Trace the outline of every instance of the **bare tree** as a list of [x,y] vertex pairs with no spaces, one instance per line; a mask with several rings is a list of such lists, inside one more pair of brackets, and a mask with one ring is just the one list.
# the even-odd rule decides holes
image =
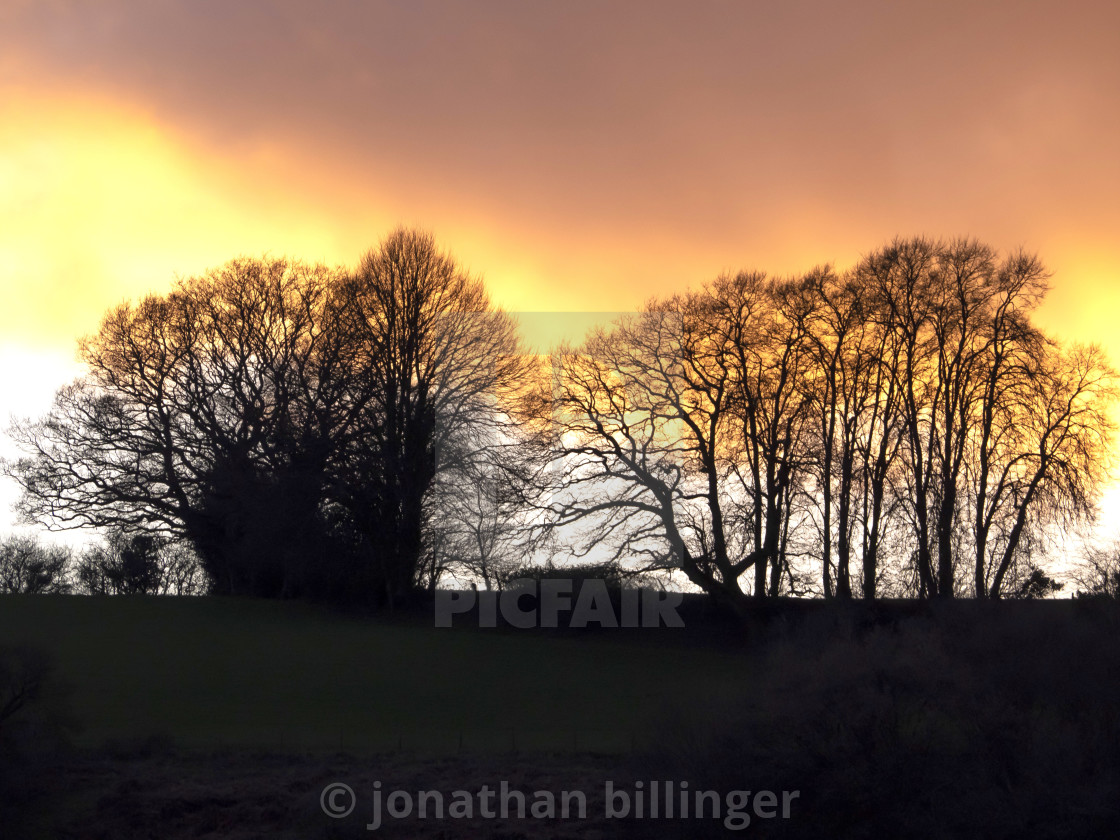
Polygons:
[[441,555],[443,567],[459,576],[479,580],[486,589],[502,589],[548,541],[548,530],[540,527],[539,516],[533,515],[526,501],[530,471],[525,461],[525,442],[517,430],[511,429],[503,441],[490,441],[468,453],[437,477],[430,494],[431,509],[428,518],[432,552]]
[[541,389],[533,413],[539,443],[551,446],[557,481],[546,506],[558,527],[585,523],[589,547],[612,537],[614,558],[643,558],[648,567],[680,569],[696,585],[733,604],[746,595],[792,590],[804,571],[793,569],[790,557],[816,555],[825,597],[854,595],[851,566],[860,561],[862,595],[875,598],[884,579],[892,593],[950,597],[972,590],[977,597],[996,598],[1044,583],[1038,554],[1046,531],[1089,518],[1108,464],[1114,373],[1098,349],[1063,349],[1030,323],[1031,312],[1045,292],[1046,271],[1036,257],[1019,251],[1002,258],[993,248],[971,240],[897,240],[841,275],[826,266],[794,281],[776,282],[757,274],[726,276],[694,293],[649,303],[639,314],[595,333],[579,348],[562,347],[551,381]]
[[1120,542],[1114,540],[1110,543],[1102,545],[1088,545],[1072,570],[1071,576],[1076,588],[1075,598],[1107,598],[1115,600],[1120,599]]
[[618,320],[611,328],[596,330],[579,348],[562,347],[527,412],[537,445],[550,465],[544,506],[554,527],[584,527],[584,552],[612,539],[613,559],[638,560],[641,570],[680,570],[694,584],[739,610],[748,594],[776,594],[789,570],[781,562],[788,532],[790,488],[803,466],[804,399],[798,381],[803,366],[802,323],[786,318],[777,302],[787,294],[787,285],[754,273],[723,277],[698,292],[649,303],[639,314]]
[[24,515],[54,527],[98,526],[183,539],[197,552],[216,592],[278,596],[347,594],[392,602],[406,596],[425,577],[433,583],[441,571],[424,563],[424,497],[468,428],[501,423],[500,401],[518,385],[525,366],[514,319],[491,306],[481,282],[465,273],[423,233],[399,229],[368,254],[355,274],[284,260],[235,260],[203,276],[180,281],[170,294],[116,307],[79,351],[90,372],[60,393],[48,418],[15,426],[14,434],[26,457],[5,467],[24,487]]
[[[807,341],[812,303],[798,292],[805,281],[765,281],[761,274],[743,274],[717,279],[709,299],[715,315],[707,326],[725,349],[727,366],[731,374],[730,392],[737,450],[731,459],[736,477],[747,496],[753,547],[746,560],[754,570],[753,593],[758,596],[779,594],[783,574],[789,577],[789,569],[782,563],[786,553],[794,488],[803,482],[811,456],[809,439],[810,411],[804,380],[812,367]],[[813,274],[828,273],[827,268]]]
[[977,591],[977,597],[1000,598],[1024,536],[1030,525],[1064,527],[1093,518],[1098,491],[1110,469],[1114,425],[1108,413],[1116,397],[1114,371],[1099,348],[1076,346],[1064,352],[1054,351],[1034,361],[1026,392],[1027,401],[1016,428],[1014,454],[1004,461],[991,491],[991,503],[987,521],[999,520],[1000,530],[984,580],[986,587]]
[[325,268],[281,260],[240,259],[200,277],[179,281],[171,293],[112,309],[95,335],[80,342],[79,353],[89,373],[58,392],[52,411],[42,420],[17,424],[12,433],[26,456],[4,467],[24,488],[21,506],[24,516],[52,527],[107,527],[181,538],[192,543],[219,593],[296,594],[308,550],[315,549],[323,483],[336,442],[356,421],[352,379],[333,324],[331,290],[338,276]]
[[[851,563],[862,558],[862,590],[865,597],[874,597],[887,475],[898,450],[897,396],[891,354],[898,346],[884,326],[873,292],[864,287],[857,271],[839,276],[828,270],[811,273],[802,286],[808,321],[805,333],[811,359],[811,370],[803,379],[816,421],[813,431],[815,454],[814,484],[821,519],[822,587],[826,597],[850,598],[853,593]],[[857,542],[856,527],[862,521],[862,539]],[[835,542],[835,566],[831,554]]]
[[71,559],[70,549],[60,546],[46,545],[31,536],[10,535],[0,540],[0,593],[19,594],[64,594],[70,591],[69,575]]
[[[874,284],[874,292],[886,309],[886,321],[898,344],[897,365],[890,371],[898,391],[905,435],[902,453],[906,463],[905,481],[914,528],[914,557],[920,594],[936,594],[939,580],[934,571],[931,549],[937,525],[937,491],[939,487],[934,470],[938,450],[938,427],[933,410],[941,404],[941,379],[936,375],[939,349],[934,338],[934,287],[937,277],[938,244],[924,239],[896,242],[864,259],[861,275]],[[942,346],[939,353],[945,355],[949,348]]]
[[390,604],[407,599],[423,575],[425,500],[437,475],[448,465],[467,428],[504,423],[501,404],[522,386],[527,364],[514,318],[491,304],[482,281],[468,274],[424,232],[399,228],[368,253],[343,288],[345,324],[354,347],[360,348],[355,362],[371,397],[362,409],[362,434],[349,440],[333,492],[349,513],[371,555],[383,588],[382,597]]
[[638,316],[623,318],[610,329],[597,329],[579,349],[564,346],[554,355],[554,368],[527,406],[528,421],[534,429],[547,483],[542,484],[541,503],[553,527],[583,528],[584,541],[574,552],[579,556],[615,537],[614,556],[641,558],[645,568],[679,568],[692,582],[734,604],[742,594],[736,579],[747,566],[734,570],[730,556],[747,535],[725,521],[719,457],[729,425],[728,372],[719,370],[719,359],[706,346],[688,348],[689,337],[707,337],[707,331],[686,328],[691,301],[676,299],[646,307]]
[[332,272],[282,260],[236,260],[204,276],[183,280],[167,297],[149,297],[136,306],[125,304],[108,313],[99,332],[79,345],[89,375],[59,392],[52,412],[45,420],[17,425],[15,434],[28,456],[8,468],[24,486],[23,509],[27,516],[57,527],[94,526],[147,531],[184,538],[196,548],[217,591],[296,595],[316,546],[321,487],[334,443],[355,420],[350,379],[330,317]]
[[883,308],[884,323],[894,347],[891,387],[901,395],[904,468],[899,477],[912,519],[918,593],[950,597],[968,587],[961,560],[972,551],[972,589],[978,597],[999,597],[1029,525],[1049,519],[1056,524],[1088,515],[1101,479],[1100,457],[1112,432],[1106,407],[1112,399],[1112,370],[1097,350],[1080,350],[1068,355],[1030,323],[1030,314],[1045,292],[1047,272],[1035,256],[1018,251],[1001,260],[994,249],[971,240],[945,242],[900,240],[866,258],[856,273],[872,283]]
[[548,533],[574,538],[577,558],[603,551],[630,571],[673,571],[739,610],[748,597],[817,590],[827,597],[894,595],[999,597],[1028,588],[1048,532],[1090,518],[1108,462],[1115,375],[1098,348],[1062,348],[1030,323],[1045,289],[1046,271],[1035,256],[1019,252],[1004,257],[975,240],[898,239],[840,274],[827,266],[786,281],[751,272],[723,276],[693,292],[655,301],[574,347],[563,346],[529,392],[524,387],[535,361],[522,352],[514,319],[491,304],[481,281],[467,273],[425,233],[400,228],[367,254],[354,273],[280,260],[240,260],[177,284],[171,293],[115,308],[80,349],[89,373],[60,392],[48,417],[14,427],[25,457],[3,467],[22,484],[24,516],[57,527],[99,526],[190,544],[216,592],[369,598],[393,606],[433,587],[451,570],[466,571],[492,587]]
[[1045,293],[1046,272],[1036,257],[1022,253],[1007,258],[989,281],[992,295],[992,304],[987,315],[986,334],[987,344],[978,372],[980,388],[976,416],[968,418],[972,436],[966,466],[970,481],[975,553],[973,588],[979,598],[988,593],[989,580],[988,551],[993,529],[1016,490],[1018,478],[1025,468],[1022,448],[1034,446],[1030,438],[1039,418],[1028,409],[1033,403],[1032,392],[1044,359],[1059,350],[1030,323],[1029,315]]
[[[863,307],[868,331],[860,336],[868,343],[854,349],[866,362],[853,377],[857,404],[867,407],[867,412],[861,420],[857,447],[862,463],[860,474],[860,496],[862,588],[863,598],[876,598],[882,571],[880,563],[881,550],[901,497],[892,481],[901,448],[905,439],[900,384],[896,374],[903,343],[891,324],[889,310],[871,289],[866,295],[867,302]],[[862,288],[860,268],[856,267],[853,282]]]
[[185,545],[144,532],[130,534],[118,531],[109,534],[103,543],[88,547],[78,556],[75,574],[79,590],[85,594],[98,595],[139,594],[174,595],[196,595],[205,592],[204,575],[196,557]]

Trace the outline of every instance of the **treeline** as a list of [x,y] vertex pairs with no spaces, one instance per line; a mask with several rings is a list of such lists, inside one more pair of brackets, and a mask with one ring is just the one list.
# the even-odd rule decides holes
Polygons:
[[751,595],[814,594],[838,598],[892,596],[996,598],[1046,589],[1049,578],[1038,566],[1048,537],[1090,515],[1111,458],[1114,372],[1098,347],[1062,347],[1032,324],[1031,314],[1045,293],[1046,271],[1036,257],[1021,252],[1003,257],[978,241],[914,239],[894,241],[843,273],[826,266],[794,279],[772,279],[756,272],[722,276],[696,292],[650,301],[641,312],[594,333],[582,345],[559,350],[552,379],[537,395],[534,426],[538,446],[565,461],[544,505],[556,521],[581,525],[587,541],[613,540],[622,556],[645,557],[650,567],[682,571],[692,583],[735,606]]
[[144,533],[127,534],[117,531],[77,552],[64,546],[45,544],[34,537],[14,534],[0,539],[0,594],[171,595],[199,595],[207,591],[206,577],[193,554],[182,544]]
[[976,241],[897,240],[842,272],[826,266],[787,280],[750,272],[723,276],[695,291],[658,300],[544,359],[524,353],[514,318],[491,305],[481,281],[467,274],[425,233],[398,229],[350,271],[281,260],[240,260],[107,314],[97,334],[79,343],[89,373],[59,392],[50,415],[12,428],[25,457],[5,465],[22,486],[25,517],[57,525],[105,527],[183,542],[197,554],[213,592],[400,603],[453,574],[498,586],[546,539],[573,556],[602,556],[635,573],[678,573],[733,608],[752,596],[935,597],[1041,594],[1053,585],[1040,563],[1048,538],[1091,515],[1111,454],[1114,373],[1098,348],[1059,345],[1030,321],[1048,277],[1038,258],[1022,252],[1004,256]]

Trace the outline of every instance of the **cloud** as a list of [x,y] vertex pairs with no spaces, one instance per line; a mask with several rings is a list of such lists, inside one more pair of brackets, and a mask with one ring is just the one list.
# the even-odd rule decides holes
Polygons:
[[167,289],[175,273],[195,273],[241,253],[291,252],[311,258],[342,261],[335,220],[320,207],[301,205],[299,191],[270,182],[268,160],[222,160],[185,145],[142,113],[106,101],[57,95],[38,100],[8,94],[0,106],[0,265],[5,300],[0,312],[0,330],[7,339],[57,346],[95,328],[103,310],[121,299]]
[[[1120,65],[1110,45],[1120,14],[1111,3],[1021,5],[1014,14],[969,3],[700,2],[522,3],[269,2],[58,0],[5,5],[0,22],[3,75],[24,97],[15,144],[52,151],[47,168],[68,176],[51,182],[59,223],[23,237],[25,260],[50,260],[55,278],[82,270],[137,277],[112,288],[126,292],[261,246],[351,261],[397,221],[431,228],[513,308],[622,309],[728,269],[750,266],[790,272],[829,259],[845,264],[895,234],[972,234],[1003,247],[1039,247],[1072,231],[1115,227],[1120,176],[1114,152]],[[71,116],[51,129],[26,104]],[[116,173],[107,183],[92,173],[107,166]]]
[[[9,47],[20,51],[31,78],[43,73],[87,83],[141,103],[160,119],[236,153],[263,143],[278,143],[351,172],[354,179],[402,192],[409,186],[436,199],[473,200],[493,214],[531,216],[538,225],[613,227],[624,235],[652,227],[728,239],[741,231],[743,219],[764,227],[773,214],[794,215],[802,202],[822,198],[883,215],[912,207],[911,175],[955,173],[957,194],[979,200],[991,170],[973,141],[992,113],[1060,65],[1074,83],[1104,89],[1085,108],[1109,102],[1117,84],[1115,58],[1103,76],[1091,49],[1120,21],[1105,3],[1077,16],[1056,5],[1035,4],[1010,18],[964,4],[800,3],[606,3],[323,3],[312,10],[302,3],[110,2],[30,6],[9,26]],[[1021,145],[1031,147],[1042,124],[1019,134]]]

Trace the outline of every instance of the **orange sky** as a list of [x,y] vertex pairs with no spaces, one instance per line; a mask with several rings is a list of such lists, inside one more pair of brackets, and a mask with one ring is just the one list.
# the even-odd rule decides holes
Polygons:
[[[69,370],[75,337],[94,328],[106,307],[242,254],[272,253],[349,264],[398,222],[428,227],[513,310],[603,311],[632,309],[651,294],[672,292],[737,267],[793,272],[829,259],[842,266],[897,234],[972,235],[1004,249],[1025,244],[1055,271],[1042,323],[1066,337],[1103,342],[1120,361],[1120,154],[1120,9],[1112,2],[629,2],[276,2],[7,0],[0,9],[0,413],[38,411]],[[577,329],[583,319],[529,319],[541,343]]]

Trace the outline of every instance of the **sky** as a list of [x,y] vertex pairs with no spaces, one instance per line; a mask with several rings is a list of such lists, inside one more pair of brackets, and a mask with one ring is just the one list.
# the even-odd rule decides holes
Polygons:
[[[0,5],[0,417],[42,413],[56,388],[77,373],[73,348],[109,307],[242,255],[282,255],[349,266],[399,223],[427,228],[467,267],[484,277],[496,302],[524,317],[538,346],[575,334],[597,318],[742,268],[789,274],[828,261],[843,268],[897,235],[972,236],[1003,250],[1026,246],[1054,272],[1039,323],[1064,339],[1099,342],[1120,357],[1120,62],[1120,5],[1110,2],[714,2],[492,2],[212,2],[208,0],[1,0]],[[13,490],[0,486],[0,531]]]

